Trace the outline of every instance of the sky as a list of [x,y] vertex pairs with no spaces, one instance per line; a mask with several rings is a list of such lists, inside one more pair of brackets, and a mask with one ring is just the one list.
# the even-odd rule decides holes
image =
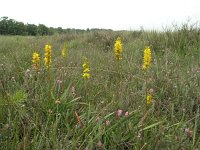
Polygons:
[[200,0],[0,0],[0,17],[6,16],[12,19],[26,23],[33,24],[43,24],[49,27],[75,28],[79,29],[96,28],[110,29],[117,30],[138,30],[142,27],[147,30],[158,29],[158,30],[162,29],[167,26],[172,26],[172,24],[179,24],[186,23],[189,19],[191,23],[196,22],[200,22]]

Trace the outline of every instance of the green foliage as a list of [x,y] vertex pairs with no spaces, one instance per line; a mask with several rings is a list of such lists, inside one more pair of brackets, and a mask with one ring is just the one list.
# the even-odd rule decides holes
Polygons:
[[17,104],[21,103],[26,102],[27,98],[27,93],[24,93],[26,92],[22,90],[18,90],[13,93],[15,94],[12,94],[10,99],[11,99],[12,102]]
[[8,17],[2,17],[0,20],[1,20],[0,23],[0,34],[16,35],[24,35],[26,30],[25,31],[25,27],[24,23],[20,22],[18,22],[12,19],[8,19]]
[[28,34],[28,35],[32,35],[33,36],[37,35],[38,31],[37,33],[38,27],[36,25],[32,24],[27,24],[26,29],[26,30]]
[[45,25],[41,24],[39,24],[37,29],[37,33],[40,35],[48,35],[49,32],[47,27]]
[[[39,35],[43,36],[46,35],[65,34],[73,34],[71,33],[80,34],[86,32],[86,30],[80,29],[69,29],[71,28],[64,29],[61,27],[56,28],[50,27],[48,27],[43,24],[39,24],[38,26],[33,24],[25,24],[22,22],[17,21],[13,19],[9,19],[8,17],[1,17],[0,20],[0,35],[30,35],[34,36]],[[92,29],[90,30],[92,31],[96,31],[97,29]],[[99,32],[101,29],[98,29]]]

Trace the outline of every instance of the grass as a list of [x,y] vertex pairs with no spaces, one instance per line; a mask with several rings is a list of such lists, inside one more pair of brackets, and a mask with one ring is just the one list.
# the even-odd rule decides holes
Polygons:
[[[0,149],[73,149],[136,149],[140,150],[149,149],[200,149],[200,123],[199,118],[200,94],[199,90],[200,82],[200,78],[199,74],[200,70],[200,31],[199,27],[183,25],[181,28],[177,28],[173,31],[167,29],[165,32],[149,31],[123,31],[119,32],[109,31],[86,32],[81,34],[73,33],[66,35],[45,36],[41,37],[5,36],[0,36],[0,62],[1,66],[0,73],[1,77],[0,114]],[[142,68],[144,46],[150,46],[152,50],[152,63],[147,77],[148,87],[154,90],[153,97],[154,103],[147,107],[145,97],[146,91],[145,76]],[[44,46],[49,42],[52,46],[52,65],[50,70],[51,78],[48,78],[48,73],[44,66]],[[119,66],[116,64],[113,47],[114,43],[118,36],[121,37],[123,45],[123,59],[119,62]],[[82,78],[82,65],[84,56],[88,58],[91,72],[91,78],[85,82]],[[41,65],[40,72],[36,73],[32,67],[32,54],[36,51],[41,55]],[[67,43],[67,59],[65,63],[62,59],[61,53],[64,43]],[[122,110],[122,116],[117,116],[117,110]],[[58,84],[58,80],[63,82]]]

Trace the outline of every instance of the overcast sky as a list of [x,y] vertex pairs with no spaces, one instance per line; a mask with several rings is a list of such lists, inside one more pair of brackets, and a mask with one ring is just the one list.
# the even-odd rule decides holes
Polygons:
[[191,22],[200,21],[200,0],[0,0],[0,17],[7,16],[10,18],[27,23],[34,24],[38,25],[39,23],[44,24],[49,27],[76,28],[82,29],[91,28],[104,28],[118,30],[132,30],[139,29],[142,25],[146,29],[162,29],[162,26],[172,25],[172,23],[176,23],[180,24],[187,21],[190,18]]

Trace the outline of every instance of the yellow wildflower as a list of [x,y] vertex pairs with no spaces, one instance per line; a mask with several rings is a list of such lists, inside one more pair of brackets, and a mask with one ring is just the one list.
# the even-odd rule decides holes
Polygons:
[[86,79],[90,78],[90,74],[88,73],[84,73],[83,76],[84,79]]
[[90,71],[88,61],[86,57],[84,60],[83,66],[82,64],[83,70],[82,78],[83,77],[85,79],[91,78],[90,77],[90,72],[89,74]]
[[62,56],[65,60],[66,58],[66,54],[67,56],[66,52],[67,54],[67,46],[65,42],[63,49],[62,50]]
[[38,53],[36,52],[34,52],[32,57],[32,61],[34,69],[38,71],[39,69],[40,58]]
[[122,59],[122,44],[121,39],[119,36],[115,42],[114,49],[114,51],[116,60],[118,61]]
[[50,67],[51,63],[51,55],[52,51],[51,53],[52,49],[51,51],[51,45],[47,45],[49,44],[45,45],[45,58],[44,59],[46,68],[48,69]]
[[144,71],[145,69],[145,71],[149,68],[151,61],[151,49],[148,47],[146,47],[144,51],[144,55],[143,66],[142,67]]
[[150,94],[148,94],[146,98],[146,102],[149,106],[152,102],[152,95]]

